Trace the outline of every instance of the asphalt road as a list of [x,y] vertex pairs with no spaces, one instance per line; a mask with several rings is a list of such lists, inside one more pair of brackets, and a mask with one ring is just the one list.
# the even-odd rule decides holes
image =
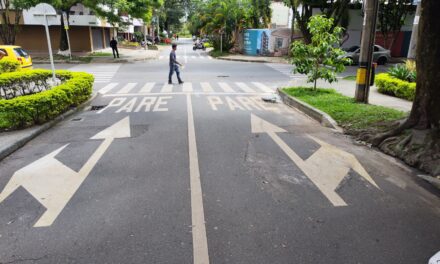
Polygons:
[[426,263],[440,248],[440,213],[439,192],[415,177],[417,173],[386,156],[354,142],[350,138],[323,127],[306,116],[279,103],[264,103],[260,98],[289,81],[289,74],[273,65],[218,61],[201,51],[193,52],[190,45],[179,45],[178,60],[185,64],[182,74],[185,85],[167,85],[168,65],[168,50],[156,61],[120,64],[64,66],[72,69],[92,72],[97,76],[95,90],[100,93],[89,108],[64,121],[35,139],[0,163],[0,240],[0,263],[234,263],[270,264],[281,263],[394,263],[405,264]]

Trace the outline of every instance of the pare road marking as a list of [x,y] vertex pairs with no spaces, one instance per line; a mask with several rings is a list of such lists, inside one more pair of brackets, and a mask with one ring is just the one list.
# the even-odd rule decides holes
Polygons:
[[105,111],[109,111],[113,108],[114,113],[151,112],[165,112],[170,110],[167,108],[168,102],[174,97],[170,96],[161,96],[157,97],[153,96],[149,96],[145,97],[134,97],[130,99],[126,97],[121,97],[113,98],[107,106],[96,113],[100,114]]

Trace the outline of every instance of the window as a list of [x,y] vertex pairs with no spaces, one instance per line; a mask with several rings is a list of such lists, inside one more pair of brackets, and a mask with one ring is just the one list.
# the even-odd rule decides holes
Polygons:
[[29,55],[26,51],[21,48],[14,48],[14,52],[16,53],[17,57],[21,57],[28,58],[29,56]]
[[380,50],[378,46],[374,46],[374,52],[376,52],[380,51]]
[[276,48],[278,49],[283,47],[283,38],[276,38],[275,47]]

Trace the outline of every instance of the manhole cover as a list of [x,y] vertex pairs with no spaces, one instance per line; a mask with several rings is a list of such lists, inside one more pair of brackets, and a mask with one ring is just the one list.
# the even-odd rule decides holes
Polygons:
[[94,105],[96,106],[91,106],[91,111],[95,111],[100,110],[106,107],[108,105]]
[[220,75],[216,77],[221,78],[226,78],[231,76],[225,75]]
[[81,121],[84,119],[82,118],[75,118],[70,121],[77,122]]

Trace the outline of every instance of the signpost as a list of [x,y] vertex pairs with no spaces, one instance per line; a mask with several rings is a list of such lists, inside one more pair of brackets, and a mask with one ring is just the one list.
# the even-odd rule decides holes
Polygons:
[[64,28],[66,32],[68,45],[69,49],[69,55],[71,61],[72,59],[72,52],[70,43],[70,39],[68,31],[69,29],[69,24],[66,12],[63,12],[62,14],[63,16]]
[[45,3],[37,4],[34,8],[34,15],[40,22],[42,24],[45,26],[46,35],[47,39],[49,55],[51,64],[52,72],[52,77],[54,84],[56,80],[55,71],[54,61],[53,59],[51,43],[49,29],[49,23],[56,23],[57,21],[57,14],[54,8],[50,5]]

